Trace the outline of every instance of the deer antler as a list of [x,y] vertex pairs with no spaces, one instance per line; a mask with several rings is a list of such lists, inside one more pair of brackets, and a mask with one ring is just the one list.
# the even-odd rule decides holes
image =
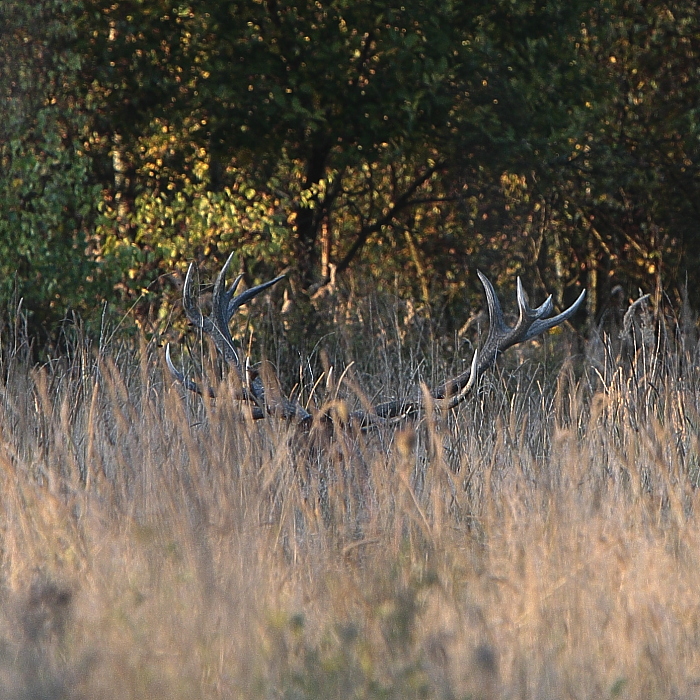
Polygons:
[[[230,333],[229,324],[237,309],[282,279],[283,275],[249,289],[234,297],[241,278],[240,274],[227,291],[225,287],[225,278],[233,253],[225,263],[214,284],[212,310],[208,318],[203,315],[198,303],[199,282],[194,264],[189,267],[183,291],[183,303],[187,317],[193,325],[211,337],[225,361],[233,365],[242,387],[240,398],[253,404],[252,417],[261,418],[270,413],[307,424],[311,422],[312,416],[296,402],[280,397],[272,401],[266,396],[264,383],[258,373],[243,368]],[[480,375],[494,364],[499,354],[513,346],[531,339],[563,323],[574,315],[585,299],[585,289],[572,305],[560,314],[552,316],[553,304],[551,295],[538,307],[532,309],[519,277],[516,285],[519,318],[513,327],[507,325],[495,290],[486,276],[478,270],[478,275],[486,294],[489,317],[489,331],[482,348],[475,353],[469,369],[445,382],[430,392],[431,401],[439,411],[453,409],[466,398]],[[426,406],[422,391],[417,391],[414,396],[380,403],[367,410],[354,411],[349,417],[350,422],[364,428],[395,422],[421,412]],[[169,345],[166,349],[166,361],[173,375],[188,389],[201,393],[199,386],[184,376],[172,363]]]
[[[513,346],[531,339],[559,325],[573,316],[583,302],[586,293],[584,289],[575,302],[560,314],[550,317],[554,309],[551,294],[540,307],[534,309],[530,307],[528,297],[518,276],[516,285],[519,317],[515,325],[511,329],[505,322],[500,303],[492,284],[481,271],[476,271],[485,290],[489,316],[489,330],[483,347],[474,354],[470,368],[457,376],[448,380],[429,393],[437,409],[446,410],[454,408],[466,398],[479,375],[494,364],[499,354]],[[380,419],[393,419],[406,417],[419,412],[425,407],[422,391],[412,399],[403,399],[384,402],[374,407],[374,411]],[[362,415],[358,413],[356,418],[365,422],[373,420],[371,414]]]
[[[264,384],[258,372],[250,368],[247,363],[244,369],[231,335],[229,325],[231,320],[238,309],[261,293],[274,285],[286,276],[281,275],[234,296],[243,276],[239,274],[228,289],[226,289],[226,277],[234,252],[228,258],[217,277],[214,285],[212,297],[212,308],[209,316],[204,316],[199,305],[199,282],[197,269],[193,262],[189,265],[183,291],[183,305],[188,320],[197,328],[211,337],[215,345],[225,362],[232,364],[241,388],[239,398],[253,404],[252,416],[257,419],[262,418],[267,413],[278,414],[287,419],[294,419],[300,421],[310,421],[311,415],[299,404],[282,397],[271,400],[266,396]],[[169,344],[166,348],[166,362],[172,374],[188,389],[201,394],[200,386],[188,379],[172,363]],[[211,388],[207,391],[213,396],[214,392]]]

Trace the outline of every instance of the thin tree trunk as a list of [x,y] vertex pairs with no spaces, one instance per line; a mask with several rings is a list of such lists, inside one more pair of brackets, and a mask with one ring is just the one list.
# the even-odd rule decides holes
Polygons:
[[[295,249],[296,263],[302,288],[307,291],[313,284],[318,271],[319,256],[317,249],[318,230],[322,219],[318,207],[298,205],[296,212],[296,241]],[[325,175],[325,168],[329,150],[326,145],[314,147],[308,162],[304,187],[308,189],[319,183]]]

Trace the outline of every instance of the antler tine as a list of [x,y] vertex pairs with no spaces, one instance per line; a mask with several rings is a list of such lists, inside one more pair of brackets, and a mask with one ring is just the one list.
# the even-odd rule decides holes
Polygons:
[[241,272],[235,279],[227,291],[227,295],[229,299],[232,298],[241,280],[242,280],[244,276]]
[[453,408],[463,401],[470,392],[476,382],[478,375],[478,369],[479,353],[475,350],[472,360],[469,372],[469,376],[467,382],[463,388],[446,400],[444,408],[448,409],[448,410]]
[[505,323],[504,318],[499,299],[489,279],[478,269],[477,274],[484,288],[486,294],[490,326],[488,331],[502,334],[509,331]]
[[551,309],[551,305],[546,302],[536,309],[532,309],[529,304],[529,299],[522,285],[520,277],[516,277],[516,294],[519,311],[519,318],[515,325],[512,329],[508,328],[506,333],[500,339],[498,345],[498,350],[502,351],[522,341],[523,337],[534,321],[547,311],[548,305]]
[[544,302],[538,307],[531,309],[533,315],[536,319],[540,319],[548,316],[552,313],[553,309],[553,298],[551,293]]
[[568,308],[554,317],[538,319],[534,321],[522,340],[529,340],[539,335],[571,318],[582,304],[586,294],[585,288],[580,294],[576,301]]
[[230,321],[233,315],[233,311],[231,309],[231,302],[238,287],[244,276],[241,272],[235,279],[226,292],[225,295],[229,305],[227,312],[229,321]]
[[226,278],[229,267],[235,254],[231,253],[222,267],[214,283],[213,302],[215,310],[221,314],[222,319],[227,325],[232,316],[228,314],[228,307],[233,296],[243,277],[243,274],[239,274],[232,283],[228,290],[226,290]]
[[[172,375],[188,390],[200,395],[204,393],[203,392],[200,386],[186,377],[181,371],[177,369],[172,360],[169,343],[166,344],[165,355],[166,363]],[[214,391],[209,387],[207,392],[210,397],[214,398]]]
[[[212,305],[211,318],[213,325],[212,337],[218,349],[226,361],[233,362],[240,374],[242,373],[240,360],[234,346],[234,342],[230,333],[228,311],[229,297],[226,287],[226,274],[233,257],[233,252],[225,262],[215,281],[212,296]],[[237,281],[232,286],[232,291],[236,291]]]
[[[274,285],[278,282],[285,278],[285,274],[277,276],[273,279],[250,288],[237,296],[230,299],[228,306],[228,318],[231,319],[237,309],[241,306],[245,304],[259,294]],[[235,290],[235,286],[231,288]]]
[[283,279],[284,274],[248,289],[237,296],[233,296],[243,276],[239,274],[227,291],[226,286],[226,275],[235,253],[231,253],[215,280],[212,301],[212,312],[211,316],[216,333],[212,334],[219,350],[221,351],[225,359],[233,362],[240,371],[240,360],[234,346],[233,340],[230,333],[229,324],[236,310],[264,291]]
[[193,386],[192,387],[187,385],[187,380],[185,376],[181,371],[177,369],[172,361],[170,349],[170,343],[166,343],[165,354],[166,363],[170,371],[175,377],[179,381],[184,384],[188,389],[196,392],[197,393]]
[[[480,354],[487,367],[495,358],[498,351],[498,343],[500,338],[504,336],[509,332],[509,328],[506,326],[500,302],[494,289],[491,283],[488,279],[481,271],[477,270],[477,274],[485,290],[489,320],[489,330]],[[462,374],[459,379],[463,379]]]
[[198,271],[194,263],[190,263],[186,276],[183,291],[183,306],[188,320],[199,329],[207,333],[211,332],[213,326],[211,320],[203,315],[198,303],[199,283]]

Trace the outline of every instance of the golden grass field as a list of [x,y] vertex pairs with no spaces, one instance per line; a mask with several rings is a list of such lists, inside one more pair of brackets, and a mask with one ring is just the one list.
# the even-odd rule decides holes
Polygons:
[[[699,349],[693,325],[648,321],[646,330],[627,340],[602,334],[574,353],[564,350],[564,334],[516,351],[482,379],[474,396],[449,416],[430,415],[392,431],[300,435],[293,427],[272,419],[253,423],[237,410],[222,383],[216,401],[185,394],[164,371],[162,351],[151,345],[97,352],[78,342],[62,359],[34,367],[5,334],[0,376],[0,698],[441,698],[575,698],[695,698],[700,696]],[[338,398],[323,394],[321,381],[310,400],[320,403]],[[337,390],[349,402],[358,400],[346,384]],[[382,351],[386,367],[393,363],[391,342]]]

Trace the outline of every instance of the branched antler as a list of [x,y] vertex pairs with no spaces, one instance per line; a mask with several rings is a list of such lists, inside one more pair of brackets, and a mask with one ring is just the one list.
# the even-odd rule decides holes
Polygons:
[[[196,266],[191,262],[186,277],[183,292],[183,304],[187,318],[195,327],[211,337],[215,345],[225,362],[233,366],[240,388],[239,398],[252,404],[252,416],[256,419],[264,417],[267,413],[279,415],[284,418],[307,422],[311,420],[311,415],[298,403],[281,396],[276,396],[272,399],[266,395],[264,383],[258,371],[250,368],[247,362],[245,368],[235,348],[229,325],[231,320],[238,309],[258,295],[283,279],[283,275],[253,287],[235,296],[236,291],[243,276],[239,274],[228,289],[226,289],[226,275],[234,254],[232,253],[225,263],[215,281],[212,297],[212,308],[209,316],[204,316],[199,305],[199,281]],[[172,374],[189,390],[201,393],[200,386],[185,377],[172,363],[169,344],[166,348],[166,362]],[[213,396],[214,392],[210,387],[207,392]]]
[[[237,309],[282,279],[283,275],[234,296],[241,279],[240,274],[227,291],[225,287],[225,279],[233,254],[225,263],[214,284],[212,310],[208,318],[203,315],[198,303],[199,284],[195,267],[192,263],[188,270],[183,293],[183,303],[187,317],[194,326],[211,337],[225,361],[233,365],[241,386],[239,398],[251,404],[253,418],[261,418],[268,414],[274,414],[308,425],[312,422],[312,415],[299,404],[286,398],[278,391],[265,391],[265,383],[257,371],[243,367],[230,333],[229,324]],[[440,411],[453,409],[467,397],[479,376],[494,364],[499,354],[511,347],[540,335],[570,319],[581,305],[585,297],[585,289],[572,305],[560,314],[553,316],[553,304],[551,295],[538,307],[532,309],[519,277],[517,283],[518,321],[511,327],[507,325],[495,290],[486,276],[479,271],[478,275],[485,289],[489,316],[489,331],[482,348],[475,353],[469,369],[445,382],[429,393],[429,401]],[[420,413],[425,409],[426,396],[418,387],[413,396],[376,404],[368,410],[356,411],[348,415],[348,422],[363,428],[391,424]],[[199,386],[184,376],[172,363],[169,345],[166,349],[166,360],[171,372],[187,389],[201,393]]]
[[[474,385],[478,376],[494,364],[499,354],[513,346],[531,339],[562,323],[572,317],[581,305],[585,297],[585,289],[570,307],[558,315],[550,317],[554,309],[551,294],[542,305],[534,309],[530,307],[528,297],[518,276],[517,281],[517,298],[519,309],[519,319],[511,329],[505,322],[500,303],[492,284],[481,271],[476,271],[485,290],[489,316],[489,331],[485,342],[481,350],[475,352],[469,369],[455,377],[448,380],[429,393],[436,408],[446,410],[454,408],[466,398]],[[422,392],[416,392],[415,398],[390,401],[379,404],[375,407],[375,412],[380,418],[389,419],[413,415],[423,410],[425,400]]]

